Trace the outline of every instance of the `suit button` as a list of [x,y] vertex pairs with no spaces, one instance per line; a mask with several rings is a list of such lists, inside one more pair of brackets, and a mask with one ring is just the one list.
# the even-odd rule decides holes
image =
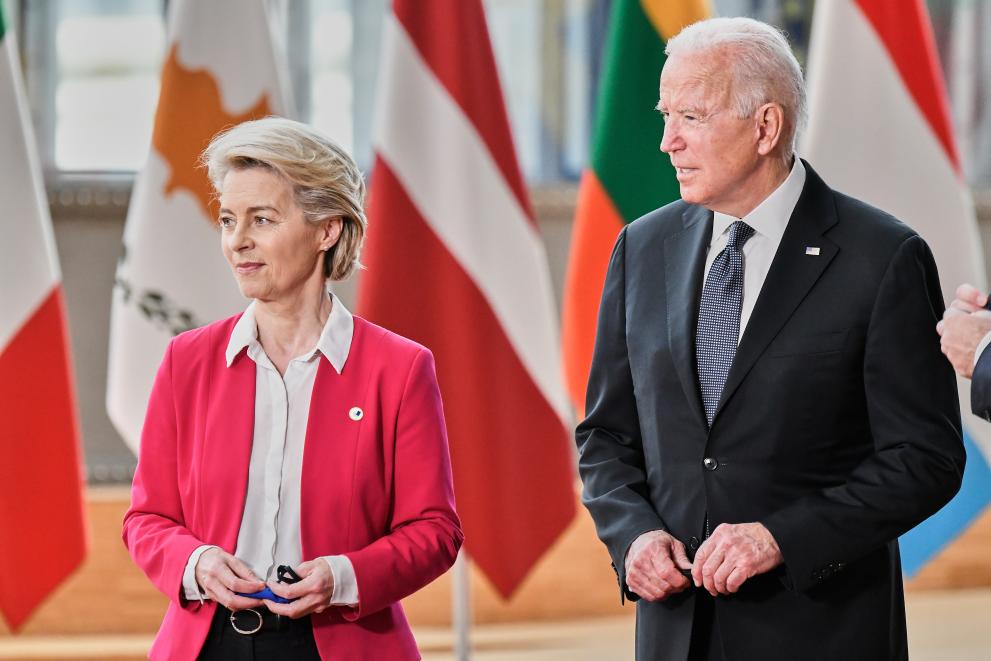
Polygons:
[[689,540],[689,549],[694,552],[698,549],[700,545],[700,541],[698,537],[694,536]]
[[703,466],[706,470],[713,471],[718,468],[718,462],[715,458],[711,457],[707,457],[703,459]]

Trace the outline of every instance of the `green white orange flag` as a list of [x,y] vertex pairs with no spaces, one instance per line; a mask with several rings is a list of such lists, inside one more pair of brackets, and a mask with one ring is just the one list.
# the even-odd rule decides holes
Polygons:
[[217,212],[205,169],[198,166],[198,157],[216,132],[243,121],[286,112],[279,65],[263,0],[175,0],[170,3],[169,37],[151,146],[145,167],[137,177],[125,226],[124,253],[118,265],[112,312],[108,373],[107,408],[111,419],[129,447],[136,451],[153,377],[169,340],[178,333],[241,311],[246,305],[221,254],[216,224]]
[[81,564],[86,552],[87,538],[84,520],[78,424],[61,277],[52,228],[21,78],[13,34],[6,29],[0,1],[0,173],[0,199],[4,205],[0,220],[3,254],[0,264],[0,568],[0,615],[14,631],[18,630],[47,596]]
[[[888,211],[920,233],[931,247],[938,266],[944,297],[950,300],[957,285],[966,281],[984,287],[984,266],[971,197],[962,173],[947,105],[945,88],[924,0],[831,0],[816,4],[808,68],[810,121],[799,150],[832,187]],[[961,491],[949,505],[901,539],[903,566],[910,577],[965,528],[991,502],[991,427],[969,413],[969,382],[960,380],[967,463]]]
[[666,42],[687,25],[712,16],[708,0],[615,0],[611,12],[602,71],[590,166],[583,173],[578,196],[564,296],[562,322],[564,373],[569,397],[581,416],[594,341],[598,308],[609,258],[616,236],[625,224],[679,197],[679,188],[669,158],[658,151],[664,125],[656,109],[660,74],[666,59],[664,52]]

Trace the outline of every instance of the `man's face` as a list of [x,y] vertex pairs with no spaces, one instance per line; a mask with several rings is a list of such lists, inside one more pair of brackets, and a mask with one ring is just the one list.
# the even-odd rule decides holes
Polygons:
[[660,80],[660,100],[658,106],[665,118],[665,127],[660,149],[669,155],[677,173],[681,196],[684,201],[741,218],[753,208],[748,185],[756,173],[759,162],[758,145],[760,135],[755,118],[739,119],[732,103],[734,91],[728,65],[728,55],[722,50],[694,55],[670,57],[665,64]]

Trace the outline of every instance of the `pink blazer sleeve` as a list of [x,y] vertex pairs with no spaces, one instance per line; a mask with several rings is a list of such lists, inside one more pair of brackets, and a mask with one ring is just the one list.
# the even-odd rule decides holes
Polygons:
[[172,373],[173,343],[170,343],[153,385],[142,433],[138,464],[133,481],[131,506],[125,515],[123,527],[123,541],[133,559],[158,589],[179,606],[189,606],[182,594],[182,577],[185,565],[192,551],[203,543],[194,537],[185,526],[177,481],[177,424]]
[[395,444],[394,504],[389,533],[356,552],[346,553],[354,568],[359,594],[359,607],[343,611],[345,619],[354,620],[382,609],[414,592],[436,578],[452,565],[463,540],[463,536],[455,509],[451,467],[441,397],[436,378],[433,355],[423,348],[413,360],[399,405]]

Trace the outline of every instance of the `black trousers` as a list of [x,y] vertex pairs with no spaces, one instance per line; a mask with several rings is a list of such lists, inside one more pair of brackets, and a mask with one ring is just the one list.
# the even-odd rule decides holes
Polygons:
[[726,661],[718,628],[715,624],[714,599],[708,592],[701,588],[696,588],[695,609],[688,661]]
[[198,658],[201,661],[320,661],[320,656],[314,640],[310,618],[306,617],[295,620],[289,620],[285,630],[275,631],[264,630],[251,634],[241,634],[234,629],[230,621],[231,611],[218,605],[209,633]]

